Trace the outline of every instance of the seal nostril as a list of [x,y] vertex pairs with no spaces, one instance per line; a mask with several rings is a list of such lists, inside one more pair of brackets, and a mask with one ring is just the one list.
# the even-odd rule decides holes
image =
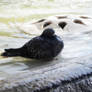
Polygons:
[[64,28],[67,24],[66,22],[61,22],[57,24],[59,25],[58,26],[62,28],[63,30]]

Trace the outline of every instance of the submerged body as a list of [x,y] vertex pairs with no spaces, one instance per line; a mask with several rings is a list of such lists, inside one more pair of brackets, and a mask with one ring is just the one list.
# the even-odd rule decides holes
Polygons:
[[49,29],[45,29],[41,35],[37,37],[33,38],[28,42],[21,47],[20,48],[12,49],[5,49],[5,52],[1,54],[3,55],[1,56],[6,56],[10,57],[15,56],[20,56],[28,58],[37,59],[51,59],[55,57],[60,53],[64,46],[62,39],[56,35],[55,34],[53,29],[47,28]]

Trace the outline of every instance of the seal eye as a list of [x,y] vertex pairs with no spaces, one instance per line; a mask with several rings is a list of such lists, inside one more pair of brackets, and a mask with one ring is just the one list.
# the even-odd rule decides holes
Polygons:
[[44,23],[43,28],[48,26],[48,25],[52,24],[50,21],[49,22],[45,22],[45,25]]
[[58,24],[59,28],[60,26],[63,30],[64,28],[67,24],[66,22],[61,22]]

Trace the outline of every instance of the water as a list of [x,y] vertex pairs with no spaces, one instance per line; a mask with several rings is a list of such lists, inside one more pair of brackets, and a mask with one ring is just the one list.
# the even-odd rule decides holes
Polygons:
[[[24,23],[37,20],[45,17],[46,19],[48,16],[57,15],[92,15],[92,9],[91,4],[92,6],[92,0],[0,0],[0,52],[4,51],[3,50],[3,49],[13,47],[19,47],[21,46],[31,38],[36,35],[30,35],[22,32],[21,32],[15,27],[11,27],[11,24],[20,23]],[[69,58],[69,60],[75,58],[82,57],[88,55],[90,55],[92,50],[92,44],[91,37],[92,33],[91,30],[87,30],[87,32],[83,33],[75,34],[75,35],[70,33],[66,34],[65,34],[62,36],[65,43],[65,47],[62,54],[62,58],[60,55],[59,60],[54,60],[53,62],[49,62],[32,60],[27,59],[19,57],[17,58],[4,58],[0,56],[0,80],[4,80],[8,78],[10,78],[18,74],[29,72],[36,70],[40,68],[43,68],[51,65],[52,66],[56,64],[57,63],[66,62]],[[39,34],[35,34],[37,35]],[[75,48],[76,46],[76,50]]]

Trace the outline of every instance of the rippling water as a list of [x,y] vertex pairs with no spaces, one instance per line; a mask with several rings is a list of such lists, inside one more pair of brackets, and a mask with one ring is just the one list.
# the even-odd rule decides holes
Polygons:
[[[2,52],[4,48],[17,47],[21,46],[22,45],[32,37],[26,34],[22,33],[18,33],[16,28],[11,28],[10,23],[20,23],[32,21],[38,19],[52,15],[62,14],[73,15],[92,15],[92,11],[91,13],[92,7],[92,0],[0,0],[0,48],[1,52]],[[27,69],[31,68],[31,69],[35,67],[35,68],[40,66],[40,67],[44,65],[45,66],[49,64],[51,64],[51,62],[43,62],[38,61],[38,63],[33,60],[32,60],[30,64],[29,61],[31,60],[27,60],[23,58],[6,58],[0,57],[0,79],[3,79],[7,77],[7,76],[11,76],[11,75],[19,72],[23,72],[28,71]],[[91,48],[92,46],[91,41],[88,40],[91,39],[91,35],[90,37],[89,34],[85,34],[85,38],[82,34],[82,36],[84,38],[80,39],[81,35],[80,35],[76,37],[75,38],[71,36],[69,39],[72,41],[70,43],[69,40],[66,39],[67,36],[65,35],[64,39],[66,46],[65,45],[66,50],[63,52],[64,56],[64,57],[68,58],[72,58],[81,56],[85,55],[84,53],[90,54],[92,53],[88,50],[92,50]],[[84,45],[85,46],[80,48],[80,49],[77,47],[82,45]],[[73,48],[71,52],[71,50],[69,49],[74,47],[76,47],[76,50],[74,49]],[[77,52],[76,53],[73,57],[73,51]],[[88,45],[88,47],[86,43],[90,44]],[[76,44],[77,43],[78,46],[76,46]],[[84,52],[84,48],[86,48],[85,50]],[[55,61],[54,65],[56,63]],[[74,42],[76,41],[76,43]],[[59,62],[58,60],[57,62]]]

